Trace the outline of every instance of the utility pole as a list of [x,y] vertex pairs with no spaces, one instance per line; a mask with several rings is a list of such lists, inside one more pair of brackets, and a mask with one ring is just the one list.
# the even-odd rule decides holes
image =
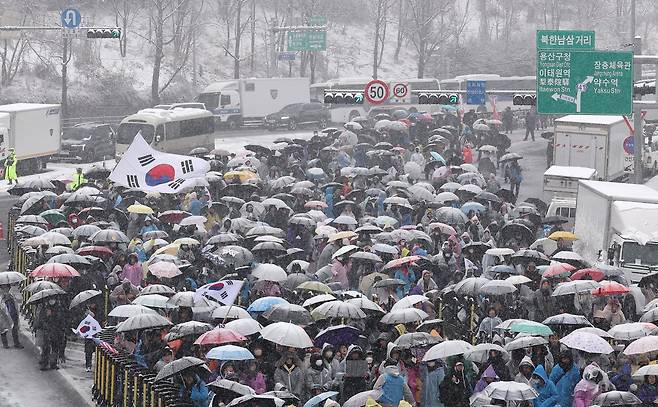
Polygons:
[[631,13],[630,18],[631,16],[630,23],[630,38],[631,42],[633,42],[635,38],[636,26],[636,0],[631,0],[630,13]]
[[[642,184],[644,180],[644,165],[643,161],[644,141],[642,111],[642,107],[635,104],[633,106],[633,118],[634,140],[634,166],[635,184]],[[634,36],[633,41],[633,52],[635,56],[642,55],[642,38],[639,36]],[[635,83],[642,78],[642,64],[635,64],[633,74]],[[632,20],[634,24],[634,12],[632,12],[633,19]]]
[[69,47],[69,39],[62,35],[63,46],[62,57],[61,80],[61,116],[66,118],[67,112],[67,95],[68,91],[67,74],[67,67],[69,60],[69,56],[70,52]]

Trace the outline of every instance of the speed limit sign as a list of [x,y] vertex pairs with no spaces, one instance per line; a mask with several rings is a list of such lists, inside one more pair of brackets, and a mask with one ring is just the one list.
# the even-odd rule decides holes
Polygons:
[[393,95],[395,98],[399,99],[403,99],[407,96],[408,92],[408,85],[405,83],[396,83],[392,85]]
[[365,96],[368,101],[372,104],[381,104],[388,100],[389,96],[389,88],[385,81],[378,80],[373,80],[368,82],[365,88]]

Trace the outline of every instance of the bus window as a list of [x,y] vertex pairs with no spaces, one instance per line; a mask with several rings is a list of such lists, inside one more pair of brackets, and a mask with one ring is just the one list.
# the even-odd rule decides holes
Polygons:
[[220,106],[223,107],[231,104],[231,96],[229,95],[221,95],[220,102]]
[[154,132],[154,127],[150,124],[127,122],[129,123],[122,123],[119,127],[117,137],[117,144],[131,144],[136,134],[140,133],[146,142],[150,144],[153,140]]
[[166,139],[169,140],[175,139],[180,137],[181,135],[180,122],[170,122],[165,124]]

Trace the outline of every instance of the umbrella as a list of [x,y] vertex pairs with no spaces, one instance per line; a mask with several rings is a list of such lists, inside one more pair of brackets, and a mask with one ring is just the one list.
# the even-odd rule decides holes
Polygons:
[[557,262],[550,265],[542,274],[544,278],[559,277],[566,277],[570,276],[571,272],[577,268],[569,264],[565,263],[557,263]]
[[69,238],[62,234],[57,232],[49,231],[39,236],[39,238],[43,239],[49,242],[50,245],[57,245],[70,246],[71,242]]
[[629,323],[619,324],[611,328],[608,332],[614,339],[619,340],[633,340],[650,335],[652,333],[658,329],[653,323],[643,322],[635,322]]
[[479,292],[485,295],[491,295],[495,296],[499,295],[503,295],[515,292],[517,289],[514,285],[504,280],[491,280],[481,286]]
[[516,275],[508,277],[503,281],[505,281],[514,285],[519,285],[526,284],[533,281],[532,280],[532,279],[522,275]]
[[391,311],[396,311],[401,309],[410,308],[414,307],[417,304],[422,302],[429,301],[429,298],[424,295],[415,294],[409,295],[396,302],[391,308]]
[[376,263],[381,263],[382,259],[377,255],[373,253],[369,252],[367,252],[359,251],[352,254],[349,257],[354,260],[368,261]]
[[[39,216],[40,217],[47,222],[45,224],[51,223],[50,224],[54,225],[62,221],[66,221],[66,217],[64,215],[60,210],[55,209],[51,209],[40,213]],[[20,219],[22,218],[36,216],[34,215],[23,215],[17,219],[17,223],[36,223],[34,222],[21,222]],[[42,224],[44,223],[38,222]]]
[[261,297],[255,300],[251,303],[247,309],[248,312],[262,312],[266,311],[275,305],[280,304],[288,304],[288,301],[280,297],[275,297],[268,296],[264,297]]
[[35,304],[48,298],[61,295],[65,295],[67,294],[64,290],[57,288],[48,288],[37,292],[31,296],[27,302],[25,303],[26,305],[31,304]]
[[655,352],[658,351],[658,337],[654,336],[645,336],[637,339],[632,342],[624,349],[623,353],[627,355],[637,355]]
[[403,257],[396,259],[394,259],[390,261],[384,266],[382,270],[387,270],[400,268],[401,267],[415,262],[416,261],[421,259],[421,257],[419,256],[405,256],[407,257]]
[[92,264],[86,258],[77,254],[67,253],[56,255],[48,259],[47,263],[57,263],[66,264],[72,266],[87,266]]
[[253,269],[252,274],[254,277],[261,281],[284,282],[287,278],[287,274],[285,270],[279,266],[274,264],[268,263],[261,263]]
[[175,290],[165,285],[161,284],[150,284],[141,290],[139,296],[155,294],[167,295],[171,295],[175,294]]
[[511,255],[515,253],[513,249],[507,248],[491,248],[493,249],[489,249],[484,253],[488,255],[501,256]]
[[285,347],[302,348],[308,348],[313,347],[313,343],[308,335],[302,327],[286,322],[276,322],[265,327],[261,332],[261,336],[266,340]]
[[462,295],[469,295],[473,296],[477,294],[483,286],[491,280],[480,277],[469,277],[458,282],[453,289],[455,293]]
[[514,381],[501,381],[490,383],[483,391],[485,395],[493,399],[509,401],[514,400],[531,400],[536,398],[540,395],[535,389],[527,384]]
[[333,325],[319,332],[314,339],[314,344],[320,349],[326,342],[336,347],[343,345],[356,343],[358,341],[361,331],[357,328],[345,325]]
[[456,235],[457,233],[455,229],[451,226],[444,223],[436,222],[429,224],[429,229],[433,230],[438,228],[442,234],[449,235]]
[[386,278],[381,280],[374,283],[373,288],[379,288],[394,287],[403,286],[406,284],[403,280],[392,278]]
[[448,340],[433,346],[427,351],[423,357],[422,361],[429,361],[438,359],[442,359],[444,360],[449,357],[458,355],[466,353],[472,350],[473,346],[467,342],[460,340]]
[[401,310],[392,311],[388,313],[382,317],[381,322],[385,324],[405,324],[413,322],[420,322],[425,319],[429,316],[426,312],[416,308],[406,308]]
[[371,311],[378,312],[384,314],[385,312],[379,305],[365,297],[360,297],[356,298],[353,298],[345,300],[346,303],[354,305],[365,311]]
[[434,336],[429,334],[425,332],[415,332],[413,333],[407,333],[402,335],[396,339],[394,343],[396,347],[403,350],[417,347],[432,346],[441,342],[442,338],[439,336]]
[[443,207],[436,210],[434,216],[437,221],[443,223],[450,225],[462,225],[468,221],[466,216],[460,209],[449,207]]
[[486,363],[488,360],[490,355],[490,351],[494,350],[499,352],[507,360],[509,360],[509,356],[508,351],[499,345],[491,343],[480,343],[471,350],[464,355],[466,359],[478,363]]
[[111,257],[113,254],[112,250],[106,247],[102,246],[85,246],[77,249],[77,254],[84,256],[89,256],[87,255],[98,257]]
[[155,379],[156,382],[166,379],[182,372],[189,369],[194,368],[202,368],[210,374],[210,369],[206,365],[204,361],[194,357],[187,356],[177,359],[163,366],[156,376]]
[[529,348],[535,346],[544,345],[549,342],[544,338],[539,336],[522,336],[517,338],[510,342],[505,346],[506,350],[510,351],[518,349],[522,349]]
[[16,232],[22,234],[20,235],[38,236],[43,234],[47,232],[46,230],[40,227],[32,225],[18,225],[18,223],[15,227]]
[[314,322],[309,311],[300,305],[292,304],[276,304],[262,314],[265,319],[275,322],[288,322],[303,326],[307,326]]
[[260,332],[263,328],[261,324],[255,320],[248,318],[235,319],[237,320],[230,321],[225,324],[225,328],[229,329],[246,337],[246,336],[253,335]]
[[608,296],[625,294],[631,291],[630,289],[622,284],[614,281],[601,281],[599,287],[592,290],[592,295],[597,296]]
[[326,391],[309,399],[303,406],[304,407],[313,407],[322,403],[328,399],[329,399],[336,396],[340,393],[336,391]]
[[605,331],[601,329],[593,327],[582,327],[584,328],[579,328],[573,331],[574,332],[585,332],[594,334],[601,337],[605,339],[612,339],[612,336]]
[[112,309],[108,315],[109,317],[120,318],[128,318],[136,316],[134,315],[147,314],[155,314],[155,311],[142,305],[128,304],[123,305],[118,305]]
[[335,259],[348,254],[354,251],[358,251],[359,247],[355,245],[346,245],[344,246],[343,246],[339,249],[332,255],[332,259]]
[[510,328],[510,331],[514,332],[525,333],[535,335],[548,336],[553,334],[553,331],[547,326],[541,323],[533,321],[518,321],[520,322],[513,323]]
[[323,318],[337,318],[360,319],[366,318],[366,314],[361,309],[355,305],[335,300],[336,301],[325,302],[314,309],[313,314],[315,316],[319,316]]
[[251,317],[249,313],[243,308],[236,305],[223,305],[214,309],[212,313],[212,319],[240,319],[245,318],[250,319]]
[[658,308],[655,307],[644,313],[640,319],[640,322],[653,322],[658,321]]
[[100,230],[91,236],[90,235],[90,239],[94,244],[115,243],[128,243],[129,239],[123,232],[111,229],[106,229],[104,230]]
[[15,271],[7,271],[3,272],[0,272],[0,286],[4,285],[8,285],[17,284],[22,282],[26,279],[24,275]]
[[368,390],[370,391],[365,391],[358,393],[347,400],[341,407],[363,407],[367,404],[369,399],[376,400],[380,398],[382,394],[382,390]]
[[333,292],[330,287],[323,283],[318,281],[306,281],[297,286],[297,289],[301,290],[305,290],[328,294]]
[[188,321],[173,326],[165,337],[165,341],[169,342],[189,336],[197,336],[206,332],[213,329],[212,325],[205,323],[197,321]]
[[354,226],[358,224],[358,223],[353,217],[345,215],[342,215],[337,217],[331,222],[333,223],[341,225]]
[[273,395],[263,394],[261,395],[249,394],[233,399],[228,405],[227,403],[226,407],[237,407],[242,405],[247,406],[256,406],[279,407],[283,407],[286,401],[280,398]]
[[553,291],[552,296],[559,296],[579,293],[586,292],[590,292],[594,289],[598,288],[601,285],[597,282],[592,280],[577,280],[559,284]]
[[614,350],[606,340],[595,334],[581,331],[582,332],[573,332],[566,336],[560,339],[560,342],[570,348],[579,350],[593,354],[611,354]]
[[178,292],[171,297],[167,302],[168,306],[173,307],[184,307],[207,308],[214,308],[216,303],[210,301],[203,297],[198,295],[194,292],[190,291],[186,291],[184,292]]
[[98,290],[85,290],[76,295],[72,300],[68,308],[71,309],[85,302],[102,294],[102,292]]
[[227,245],[229,246],[224,246],[218,249],[215,253],[221,257],[228,266],[232,266],[235,268],[248,265],[253,261],[253,254],[247,249],[240,246],[234,245]]
[[570,232],[564,231],[557,231],[552,233],[552,234],[548,236],[549,239],[557,241],[557,240],[561,239],[565,240],[570,241],[578,240],[579,238],[574,234]]
[[[168,319],[158,314],[153,311],[153,313],[142,313],[128,318],[117,326],[117,333],[139,330],[170,327],[172,324]],[[109,315],[113,316],[111,312]]]
[[234,345],[223,345],[212,348],[206,355],[206,359],[212,359],[224,361],[237,361],[250,360],[254,359],[254,355],[246,348]]
[[247,340],[247,338],[241,334],[228,328],[215,327],[199,336],[194,343],[196,345],[200,345],[204,346],[209,345],[220,345],[228,343],[239,343]]
[[136,299],[132,301],[132,304],[141,305],[145,307],[152,308],[169,308],[167,303],[169,298],[163,295],[157,294],[143,294],[143,290]]
[[128,206],[127,211],[130,213],[146,215],[151,215],[154,213],[153,209],[148,206],[136,203],[132,205]]
[[34,269],[29,275],[34,278],[39,277],[49,277],[53,278],[72,277],[76,277],[80,275],[74,268],[68,265],[59,263],[47,263],[39,266]]
[[602,281],[605,277],[605,271],[595,268],[588,268],[586,269],[582,269],[577,271],[570,276],[571,280],[587,280]]
[[41,280],[40,281],[36,281],[30,284],[23,289],[25,291],[29,292],[33,294],[40,291],[47,289],[61,289],[61,287],[57,284],[53,282]]
[[502,162],[504,162],[518,160],[523,158],[520,154],[516,153],[508,153],[501,156],[501,157],[499,161]]
[[603,393],[596,397],[592,405],[596,405],[601,407],[629,405],[638,405],[642,404],[642,400],[640,400],[637,396],[630,392],[624,391],[615,391],[617,390]]
[[648,365],[640,367],[634,374],[633,372],[633,377],[635,377],[650,376],[650,375],[654,376],[658,375],[658,365],[654,364],[655,365]]
[[335,301],[336,299],[337,298],[332,295],[327,293],[328,294],[323,294],[317,295],[308,299],[303,302],[302,306],[305,307],[310,307],[327,302],[331,301]]
[[545,325],[560,325],[583,326],[592,326],[590,322],[587,319],[587,318],[581,315],[575,315],[567,313],[561,313],[563,314],[554,315],[547,318],[542,322]]

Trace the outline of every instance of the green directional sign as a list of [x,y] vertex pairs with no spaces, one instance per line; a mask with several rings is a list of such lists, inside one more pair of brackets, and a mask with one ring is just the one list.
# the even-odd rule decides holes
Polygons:
[[327,20],[326,16],[311,16],[308,21],[308,25],[315,26],[322,26],[327,24]]
[[581,50],[594,50],[595,46],[595,31],[567,30],[537,30],[536,37],[536,46],[537,50],[544,49],[558,49]]
[[545,114],[564,114],[625,115],[631,114],[632,110],[633,75],[633,52],[601,51],[578,51],[537,49],[537,112]]
[[294,51],[326,51],[326,31],[303,31],[305,32],[290,31],[288,34],[288,42],[287,51],[291,52]]

